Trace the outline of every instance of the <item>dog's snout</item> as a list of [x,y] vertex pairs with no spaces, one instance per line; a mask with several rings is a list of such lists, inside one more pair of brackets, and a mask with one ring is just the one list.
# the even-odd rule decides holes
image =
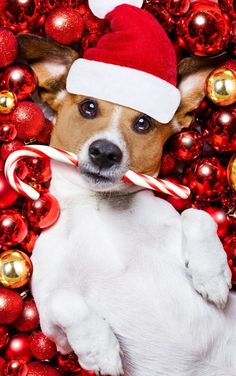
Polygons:
[[115,164],[119,164],[121,162],[122,158],[122,152],[119,147],[114,144],[113,143],[103,139],[95,141],[90,145],[89,150],[89,156],[91,160],[93,163],[101,168],[109,168]]

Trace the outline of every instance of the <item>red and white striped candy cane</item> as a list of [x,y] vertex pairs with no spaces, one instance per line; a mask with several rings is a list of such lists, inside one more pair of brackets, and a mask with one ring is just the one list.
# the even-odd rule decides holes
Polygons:
[[[38,199],[40,195],[36,190],[19,179],[16,168],[19,161],[27,157],[39,157],[52,159],[69,165],[79,166],[76,154],[48,146],[40,145],[29,145],[31,146],[26,146],[10,154],[5,163],[4,172],[7,180],[11,187],[21,194],[34,200]],[[140,186],[147,189],[150,189],[167,194],[177,196],[184,199],[188,198],[190,194],[190,189],[182,185],[173,183],[162,179],[150,177],[150,176],[129,170],[123,178],[124,182]]]

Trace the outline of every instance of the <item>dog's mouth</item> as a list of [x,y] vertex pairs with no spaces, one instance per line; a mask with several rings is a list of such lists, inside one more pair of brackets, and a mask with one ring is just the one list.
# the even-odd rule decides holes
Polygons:
[[94,182],[97,183],[112,183],[115,181],[110,177],[108,177],[104,175],[99,172],[97,173],[86,170],[82,170],[81,173],[84,177],[89,179],[89,180]]

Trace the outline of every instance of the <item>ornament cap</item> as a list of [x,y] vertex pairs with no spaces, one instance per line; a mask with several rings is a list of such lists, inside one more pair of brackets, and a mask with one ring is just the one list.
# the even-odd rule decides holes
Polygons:
[[95,16],[102,19],[110,12],[114,10],[117,6],[124,4],[136,6],[136,7],[141,8],[143,4],[143,0],[89,0],[88,2],[90,8]]

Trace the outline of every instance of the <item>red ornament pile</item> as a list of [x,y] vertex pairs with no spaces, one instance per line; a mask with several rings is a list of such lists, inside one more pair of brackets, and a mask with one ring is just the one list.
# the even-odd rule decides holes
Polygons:
[[[19,177],[37,189],[42,195],[35,203],[20,196],[10,188],[3,175],[4,162],[9,154],[26,144],[37,143],[48,144],[53,125],[45,116],[39,105],[33,102],[33,95],[37,86],[37,78],[30,66],[16,62],[18,48],[15,34],[29,32],[49,37],[62,44],[71,45],[82,55],[84,50],[96,44],[99,39],[107,30],[105,22],[96,18],[90,11],[86,0],[14,0],[0,2],[0,96],[8,101],[10,107],[0,110],[0,257],[19,257],[29,259],[41,230],[54,224],[59,215],[59,204],[49,192],[51,173],[49,161],[35,158],[28,158],[18,164]],[[218,225],[218,234],[222,241],[233,273],[233,284],[236,285],[236,183],[233,171],[236,167],[236,107],[235,100],[225,107],[219,99],[214,103],[208,99],[204,99],[190,128],[184,129],[169,140],[164,151],[160,175],[166,179],[188,185],[193,193],[187,201],[176,197],[165,197],[180,212],[190,207],[206,210],[214,219]],[[40,331],[38,311],[30,292],[28,278],[22,277],[21,288],[14,288],[14,282],[8,278],[5,287],[0,287],[0,375],[30,376],[93,375],[81,369],[75,354],[65,355],[57,353],[55,344]],[[189,55],[208,56],[226,52],[231,60],[235,56],[236,44],[236,24],[235,3],[231,0],[219,0],[219,4],[209,0],[146,0],[144,8],[155,16],[161,23],[174,42],[179,60]],[[234,70],[235,65],[228,67]]]

